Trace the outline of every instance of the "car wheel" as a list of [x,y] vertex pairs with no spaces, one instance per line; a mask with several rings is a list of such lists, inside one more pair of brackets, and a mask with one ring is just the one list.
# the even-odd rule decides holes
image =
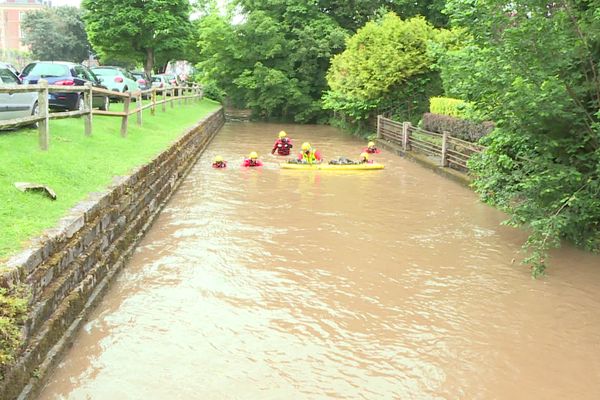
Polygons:
[[80,95],[78,98],[77,103],[77,110],[82,111],[85,109],[85,105],[83,96]]
[[104,102],[103,104],[100,108],[100,110],[105,111],[109,111],[110,105],[110,101],[109,97],[104,97]]
[[[35,102],[32,108],[31,116],[38,116],[39,114],[39,107],[37,102]],[[38,128],[39,126],[39,121],[33,123],[29,126],[32,128]]]

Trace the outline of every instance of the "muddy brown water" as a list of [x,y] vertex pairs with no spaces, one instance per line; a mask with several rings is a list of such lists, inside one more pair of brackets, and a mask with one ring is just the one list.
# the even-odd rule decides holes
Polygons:
[[[239,168],[244,153],[254,150],[267,154],[281,125],[232,122],[224,127],[168,205],[85,326],[38,399],[600,399],[600,258],[567,247],[555,253],[548,277],[532,281],[527,269],[515,263],[525,233],[498,225],[505,217],[499,212],[480,203],[472,192],[426,169],[386,152],[375,157],[386,165],[384,172],[280,171],[277,158],[264,156],[265,168],[252,170]],[[298,148],[303,140],[310,140],[328,156],[358,156],[363,143],[332,128],[311,126],[285,126]],[[209,162],[219,153],[231,163],[227,170],[212,170]]]

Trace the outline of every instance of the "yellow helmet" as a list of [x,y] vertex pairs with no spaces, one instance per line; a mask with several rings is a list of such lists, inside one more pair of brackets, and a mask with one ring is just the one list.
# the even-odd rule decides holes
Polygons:
[[286,137],[287,135],[287,133],[286,132],[282,130],[283,131],[278,132],[280,133],[278,134],[280,139]]
[[214,162],[216,163],[223,162],[224,160],[222,156],[218,155],[214,158]]
[[254,151],[250,153],[248,157],[250,158],[248,159],[257,159],[258,157],[258,156],[257,152]]
[[304,142],[301,147],[303,151],[307,151],[311,149],[311,144],[308,142]]
[[369,157],[369,154],[366,152],[362,152],[364,153],[361,153],[360,157],[363,159],[367,159],[368,161]]
[[371,141],[369,142],[368,143],[368,147],[374,147],[375,145],[376,144],[372,141]]

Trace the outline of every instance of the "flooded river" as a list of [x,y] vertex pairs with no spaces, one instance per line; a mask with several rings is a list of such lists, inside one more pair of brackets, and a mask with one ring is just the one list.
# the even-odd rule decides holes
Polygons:
[[[223,128],[138,248],[134,256],[86,324],[41,394],[40,399],[485,399],[600,399],[600,258],[567,248],[555,253],[548,277],[535,281],[517,261],[524,233],[499,225],[505,216],[480,202],[472,192],[417,165],[386,152],[375,157],[387,165],[384,171],[344,172],[280,171],[277,158],[267,155],[281,125],[232,123]],[[297,148],[307,138],[328,157],[343,155],[357,157],[364,143],[327,127],[285,125]],[[267,163],[262,169],[249,170],[238,167],[244,154],[256,149]],[[213,170],[209,162],[219,153],[231,162],[228,170]]]

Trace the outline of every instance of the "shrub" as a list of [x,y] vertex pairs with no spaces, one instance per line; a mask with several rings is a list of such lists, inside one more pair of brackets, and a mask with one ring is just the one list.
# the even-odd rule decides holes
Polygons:
[[457,118],[451,116],[429,113],[424,113],[422,121],[422,127],[426,130],[441,133],[445,131],[449,132],[450,135],[466,141],[475,142],[492,131],[495,127],[494,123],[489,121],[480,123]]
[[431,97],[430,100],[430,113],[436,114],[445,115],[463,119],[469,119],[470,110],[472,107],[470,103],[463,101],[463,100],[445,97]]

